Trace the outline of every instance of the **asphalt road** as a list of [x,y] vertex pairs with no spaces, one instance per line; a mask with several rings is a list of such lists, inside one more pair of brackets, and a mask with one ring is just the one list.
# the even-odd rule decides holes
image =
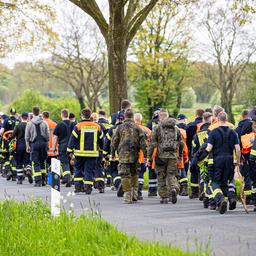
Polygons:
[[[211,255],[221,256],[233,255],[256,256],[256,213],[252,212],[253,207],[249,207],[250,212],[247,216],[239,202],[236,210],[227,212],[226,214],[222,215],[215,211],[211,211],[202,207],[202,203],[197,200],[191,200],[185,197],[179,197],[177,205],[161,205],[158,198],[148,198],[145,192],[144,200],[132,205],[123,205],[121,199],[116,197],[116,193],[107,188],[105,194],[99,194],[94,190],[91,196],[83,195],[72,195],[72,188],[68,188],[62,187],[63,205],[66,210],[73,206],[76,214],[92,210],[97,212],[105,219],[114,225],[120,230],[125,232],[130,235],[135,235],[142,240],[158,241],[178,246],[188,251],[211,249]],[[50,200],[50,187],[35,188],[26,182],[22,185],[18,185],[14,182],[8,182],[4,179],[0,177],[0,198],[10,197],[19,200],[27,200],[31,198],[39,197],[49,202]]]

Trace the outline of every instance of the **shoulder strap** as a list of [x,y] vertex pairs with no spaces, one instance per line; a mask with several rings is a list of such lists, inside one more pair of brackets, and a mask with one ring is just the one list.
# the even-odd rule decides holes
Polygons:
[[36,129],[36,133],[38,137],[41,137],[41,134],[40,123],[38,124],[34,124]]

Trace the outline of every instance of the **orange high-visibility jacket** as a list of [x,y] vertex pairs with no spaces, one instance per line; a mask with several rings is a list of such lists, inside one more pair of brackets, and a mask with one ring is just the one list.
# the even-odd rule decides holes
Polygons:
[[49,143],[48,156],[57,156],[58,154],[58,152],[54,152],[54,148],[55,150],[53,143],[53,136],[54,136],[53,134],[54,130],[57,125],[55,122],[50,119],[45,119],[45,121],[47,124],[49,128]]
[[253,142],[256,136],[256,133],[254,132],[250,132],[252,133],[246,134],[241,136],[242,153],[243,154],[249,154],[251,151],[251,147],[252,149]]
[[183,169],[184,167],[184,163],[188,162],[188,148],[186,143],[187,135],[186,137],[186,132],[185,130],[180,128],[181,129],[179,129],[183,138],[184,142],[183,155],[182,160],[178,162],[178,169]]
[[[151,130],[148,128],[142,125],[140,125],[138,126],[142,129],[146,136],[146,143],[148,147],[150,139],[151,134]],[[138,160],[140,164],[146,163],[145,162],[145,157],[142,150],[140,150],[139,154],[139,158]]]
[[[215,121],[209,126],[208,130],[211,131],[219,127],[220,126],[217,120]],[[229,128],[234,129],[235,128],[233,124],[229,122],[226,122],[226,124]]]

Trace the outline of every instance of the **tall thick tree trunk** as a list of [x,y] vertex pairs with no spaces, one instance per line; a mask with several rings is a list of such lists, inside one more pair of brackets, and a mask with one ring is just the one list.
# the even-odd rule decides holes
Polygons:
[[229,121],[234,124],[235,124],[235,121],[234,116],[232,112],[232,98],[230,98],[226,92],[222,91],[221,96],[221,105],[225,110],[228,115]]
[[175,117],[179,114],[181,106],[182,100],[182,93],[180,85],[177,85],[175,89],[176,89],[176,103],[175,110],[174,108],[173,114]]
[[110,14],[108,34],[108,40],[107,44],[108,54],[109,80],[109,92],[110,112],[112,113],[118,111],[120,108],[120,104],[122,100],[127,98],[127,72],[126,68],[127,60],[127,36],[126,29],[125,25],[123,21],[124,17],[124,9],[117,6],[119,5],[118,3],[110,7]]
[[84,97],[82,96],[77,96],[77,97],[80,107],[81,110],[85,108],[85,104]]

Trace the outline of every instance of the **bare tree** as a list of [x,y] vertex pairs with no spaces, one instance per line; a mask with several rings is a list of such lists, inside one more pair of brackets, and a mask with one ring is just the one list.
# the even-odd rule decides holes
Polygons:
[[231,122],[234,122],[234,117],[232,111],[232,102],[235,95],[244,71],[251,58],[256,53],[256,47],[255,34],[253,38],[247,26],[246,22],[241,22],[242,15],[240,11],[231,10],[227,0],[226,2],[226,6],[217,7],[212,4],[208,5],[208,9],[207,16],[203,24],[207,31],[211,46],[204,49],[204,54],[214,61],[212,69],[204,69],[203,71],[204,75],[208,78],[212,85],[216,87],[221,92],[221,104],[227,112],[230,118]]
[[103,92],[106,92],[107,88],[107,79],[108,73],[107,69],[106,52],[101,42],[101,38],[97,35],[97,30],[93,28],[88,20],[83,18],[76,10],[69,14],[64,14],[69,25],[64,27],[64,33],[62,33],[60,42],[52,53],[51,63],[43,61],[40,64],[40,71],[44,73],[48,76],[60,80],[70,87],[75,94],[79,102],[81,109],[85,107],[86,104],[95,111],[97,106],[101,108],[100,99]]

